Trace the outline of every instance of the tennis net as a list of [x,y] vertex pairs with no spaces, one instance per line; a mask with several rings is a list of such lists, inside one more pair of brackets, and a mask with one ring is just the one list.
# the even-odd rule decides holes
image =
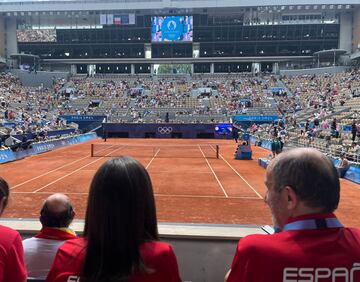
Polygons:
[[169,158],[214,158],[219,158],[219,146],[215,144],[208,144],[186,145],[170,145],[166,144],[158,145],[144,145],[122,144],[105,144],[98,143],[94,144],[91,144],[91,157],[114,157],[121,156],[125,155],[135,157],[146,157]]

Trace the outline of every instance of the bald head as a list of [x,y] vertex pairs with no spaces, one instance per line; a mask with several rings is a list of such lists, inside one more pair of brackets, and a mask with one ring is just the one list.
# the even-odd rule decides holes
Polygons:
[[340,185],[337,172],[331,160],[316,149],[308,148],[298,148],[282,153],[270,163],[267,169],[267,176],[273,181],[275,189],[278,191],[287,186],[291,187],[296,193],[301,201],[309,207],[322,209],[325,212],[332,212],[337,208],[340,196]]
[[70,199],[65,195],[60,193],[56,193],[56,194],[51,195],[45,200],[44,205],[47,205],[49,211],[53,212],[54,213],[60,213],[64,211],[68,208],[68,206],[70,203]]
[[45,201],[40,213],[40,221],[44,227],[57,227],[59,228],[64,227],[68,227],[73,219],[75,214],[74,213],[72,205],[69,198],[63,194],[57,193],[48,197]]

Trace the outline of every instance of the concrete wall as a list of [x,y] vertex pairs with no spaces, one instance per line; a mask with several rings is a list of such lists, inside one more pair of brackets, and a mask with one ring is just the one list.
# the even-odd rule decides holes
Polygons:
[[[159,231],[161,240],[169,243],[172,245],[177,258],[181,277],[184,282],[216,282],[223,281],[225,274],[229,270],[236,248],[239,239],[250,234],[266,234],[262,229],[257,226],[223,225],[187,224],[165,223],[159,223]],[[11,220],[1,219],[0,224],[10,227],[19,231],[23,238],[27,238],[34,235],[41,227],[38,220],[27,220],[9,219]],[[71,227],[79,235],[83,229],[83,221],[78,220],[73,223]]]
[[53,79],[54,77],[68,79],[69,75],[69,73],[65,72],[52,72],[38,71],[37,73],[33,72],[29,73],[28,71],[24,71],[19,69],[12,69],[11,71],[14,75],[18,76],[21,82],[24,86],[28,86],[35,87],[42,85],[45,87],[51,87],[53,83]]
[[354,52],[359,49],[360,49],[360,6],[356,8],[354,12],[353,25],[353,41],[352,51]]
[[338,66],[336,67],[330,67],[320,68],[306,69],[286,70],[280,70],[280,75],[284,75],[291,76],[309,74],[316,74],[333,73],[337,73],[346,71],[349,68],[347,67],[342,66]]
[[5,53],[5,18],[0,16],[0,57],[6,58]]
[[47,64],[41,63],[41,68],[43,71],[54,72],[52,71],[59,72],[66,72],[70,73],[71,69],[71,65],[69,64],[60,64],[62,63],[51,65],[53,64]]
[[6,30],[5,34],[6,38],[6,58],[8,58],[11,56],[10,55],[18,53],[17,37],[16,30],[16,18],[12,17],[7,17],[6,20]]
[[347,51],[347,53],[351,53],[352,49],[352,28],[353,18],[351,12],[342,12],[340,16],[340,33],[339,44],[339,48]]

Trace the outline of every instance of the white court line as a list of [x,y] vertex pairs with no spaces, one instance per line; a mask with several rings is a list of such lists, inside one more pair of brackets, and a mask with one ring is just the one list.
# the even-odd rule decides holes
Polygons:
[[225,190],[223,186],[219,180],[213,169],[207,159],[205,155],[200,146],[199,144],[198,147],[202,154],[206,162],[213,174],[218,183],[224,194],[227,199],[228,197],[228,195]]
[[[239,174],[239,173],[225,158],[219,153],[220,158],[237,174],[255,193],[260,199],[264,199],[263,198],[256,190],[253,186],[251,186],[247,180]],[[216,150],[211,146],[213,148],[214,152]]]
[[41,187],[34,191],[32,191],[32,193],[36,193],[45,188],[67,177],[73,174],[90,165],[102,159],[103,159],[108,156],[112,153],[122,148],[118,148],[114,150],[105,155],[105,156],[91,162],[83,166],[82,166],[74,171],[63,176],[49,183],[48,184]]
[[183,194],[185,195],[179,194],[155,194],[157,193],[153,194],[158,197],[172,197],[177,198],[175,197],[184,198],[205,198],[224,199],[252,199],[259,200],[259,198],[258,197],[250,196],[228,196],[228,197],[212,195],[189,195]]
[[[78,159],[70,163],[68,163],[62,166],[47,172],[32,178],[28,180],[13,186],[9,189],[11,190],[28,183],[32,181],[47,175],[51,173],[59,170],[63,168],[71,165],[87,158],[91,157],[91,155],[88,155],[80,159]],[[78,145],[77,143],[76,145]],[[105,150],[104,148],[103,150]]]
[[[242,199],[259,200],[259,198],[254,196],[230,196],[228,197],[212,195],[200,195],[174,194],[155,194],[157,193],[153,194],[157,197],[162,197],[183,198],[199,198],[220,199]],[[88,195],[88,192],[61,192],[68,195]],[[48,192],[44,192],[40,191],[35,194],[38,194],[49,195],[55,193],[52,191]],[[16,191],[11,194],[34,194],[34,192],[16,192]]]
[[37,179],[47,175],[51,173],[61,169],[75,163],[87,158],[91,156],[92,155],[88,155],[88,156],[82,158],[74,161],[72,162],[57,168],[42,174],[38,176],[32,178],[28,180],[16,185],[11,187],[10,190],[11,190],[18,187],[30,182]]
[[153,157],[150,161],[145,168],[145,169],[149,169],[148,168],[151,164],[152,162],[158,154],[160,150],[159,148]]

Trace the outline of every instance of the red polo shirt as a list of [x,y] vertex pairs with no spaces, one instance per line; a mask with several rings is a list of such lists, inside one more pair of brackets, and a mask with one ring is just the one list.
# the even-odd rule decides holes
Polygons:
[[21,238],[18,232],[14,230],[4,226],[0,226],[0,281],[9,282],[21,282],[25,281],[27,276],[26,271],[24,260],[24,255]]
[[[141,255],[147,267],[155,271],[148,273],[142,273],[138,271],[134,273],[133,277],[128,282],[181,282],[178,269],[176,258],[171,246],[162,242],[155,241],[142,244],[140,250]],[[46,281],[51,282],[77,282],[80,274],[85,256],[86,246],[86,241],[82,238],[69,240],[64,243],[59,249],[47,278]]]
[[[227,282],[296,282],[301,281],[326,282],[339,281],[355,282],[360,281],[360,230],[351,228],[338,227],[334,228],[323,228],[311,229],[289,230],[271,235],[251,235],[244,238],[239,241],[229,276]],[[332,214],[319,215],[305,216],[291,219],[288,223],[293,223],[309,219],[314,219],[337,218]]]

